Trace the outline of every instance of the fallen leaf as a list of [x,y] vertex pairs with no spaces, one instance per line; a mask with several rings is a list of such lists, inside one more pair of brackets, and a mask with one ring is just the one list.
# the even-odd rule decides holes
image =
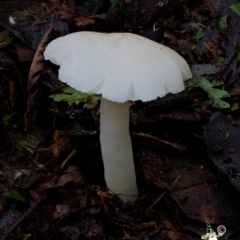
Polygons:
[[95,22],[96,21],[94,16],[85,16],[81,15],[79,16],[72,19],[72,20],[77,27],[82,27],[94,24]]
[[240,124],[240,120],[235,120],[230,117],[226,116],[219,112],[216,112],[211,118],[209,124],[206,125],[206,129],[204,133],[204,137],[207,144],[209,155],[213,163],[217,168],[219,172],[227,176],[234,187],[240,192],[240,162],[239,164],[240,152],[239,146],[240,138],[240,130],[239,128]]
[[28,129],[31,124],[33,112],[34,111],[39,99],[38,92],[38,88],[36,88],[36,84],[38,81],[40,77],[41,72],[44,68],[45,67],[45,63],[43,53],[46,47],[49,40],[50,34],[52,30],[52,28],[50,28],[44,35],[42,40],[38,47],[33,59],[30,69],[28,79],[28,101],[27,110],[25,114],[25,125]]
[[68,215],[70,211],[70,209],[69,205],[59,204],[60,205],[56,205],[55,210],[54,214],[53,212],[53,217],[56,219],[62,219]]

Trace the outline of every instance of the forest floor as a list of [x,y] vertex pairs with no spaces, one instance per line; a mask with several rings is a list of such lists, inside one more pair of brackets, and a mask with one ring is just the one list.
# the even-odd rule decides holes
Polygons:
[[[129,239],[158,240],[162,239],[183,240],[207,239],[207,231],[219,233],[219,225],[226,226],[226,231],[220,239],[240,240],[240,105],[240,4],[235,1],[219,0],[184,1],[176,0],[137,0],[111,1],[105,0],[89,1],[32,0],[0,1],[0,201],[0,239],[71,239]],[[173,94],[148,102],[137,101],[131,107],[130,129],[140,197],[134,202],[124,204],[119,197],[108,193],[106,188],[99,139],[99,100],[90,96],[79,102],[71,93],[64,92],[65,85],[58,80],[56,66],[44,60],[43,53],[48,43],[57,37],[78,31],[119,32],[132,32],[161,43],[177,51],[189,63],[194,77],[186,82],[186,90],[178,94]],[[206,228],[206,220],[211,224],[212,229]],[[56,96],[60,97],[60,101],[56,101]],[[119,66],[119,71],[125,70]]]

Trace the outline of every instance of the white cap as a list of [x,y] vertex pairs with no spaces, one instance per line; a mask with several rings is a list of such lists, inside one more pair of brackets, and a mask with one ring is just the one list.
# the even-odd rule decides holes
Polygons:
[[135,34],[127,33],[107,33],[85,32],[76,32],[53,40],[47,47],[44,53],[45,59],[49,60],[55,64],[60,65],[59,74],[59,79],[78,90],[89,93],[102,94],[102,97],[115,102],[124,102],[128,100],[136,100],[149,101],[165,95],[168,93],[176,93],[184,90],[184,85],[183,81],[192,77],[190,69],[185,60],[177,53],[171,49],[165,46]]

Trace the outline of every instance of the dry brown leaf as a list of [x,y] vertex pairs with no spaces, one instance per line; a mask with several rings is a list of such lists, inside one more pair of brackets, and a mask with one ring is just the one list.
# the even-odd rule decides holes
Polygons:
[[42,40],[39,45],[33,59],[30,69],[28,80],[28,102],[27,111],[25,114],[25,124],[26,128],[28,128],[30,124],[31,120],[31,112],[35,105],[35,99],[37,95],[38,89],[33,88],[39,79],[41,71],[43,70],[45,66],[43,53],[49,40],[49,37],[52,30],[52,28],[50,28],[44,35]]
[[38,47],[33,59],[30,69],[28,80],[28,93],[31,93],[32,88],[35,83],[36,83],[40,76],[40,72],[44,69],[44,58],[43,53],[46,47],[49,40],[49,36],[52,30],[52,28],[50,28],[44,35],[44,36],[41,42]]
[[132,2],[132,0],[125,0],[126,5],[127,4],[131,4]]
[[33,60],[35,51],[26,45],[20,42],[14,42],[14,46],[16,50],[16,52],[18,56],[19,61],[22,62],[31,62]]
[[100,191],[97,191],[97,193],[100,197],[107,198],[112,198],[112,194],[111,196],[108,192],[102,191],[98,190]]
[[69,205],[65,204],[58,204],[60,205],[56,205],[55,212],[53,213],[53,217],[56,219],[62,219],[67,216],[70,212],[70,208]]
[[59,0],[49,0],[49,8],[51,12],[57,15],[62,19],[70,20],[69,19],[71,18],[72,14],[76,13],[76,10],[73,8],[68,7],[67,5],[63,3]]
[[54,144],[51,146],[54,157],[57,157],[60,153],[65,151],[71,149],[71,145],[70,140],[68,137],[62,137],[61,134],[63,132],[55,130],[57,131],[55,131],[53,136],[54,138]]
[[86,16],[80,15],[82,16],[75,17],[73,20],[74,24],[78,27],[81,27],[93,24],[95,23],[95,17],[93,16]]
[[70,182],[74,182],[74,183],[77,187],[81,187],[79,186],[83,185],[83,178],[77,167],[71,166],[69,166],[66,174],[64,174],[60,176],[56,176],[56,175],[48,182],[43,183],[42,186],[43,189],[53,189],[63,187],[68,183]]

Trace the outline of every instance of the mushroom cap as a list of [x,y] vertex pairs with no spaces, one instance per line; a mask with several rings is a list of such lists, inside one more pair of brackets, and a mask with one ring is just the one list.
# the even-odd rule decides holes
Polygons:
[[170,92],[175,93],[182,91],[184,87],[183,81],[192,77],[190,69],[186,61],[177,53],[170,48],[138,35],[129,33],[107,33],[85,32],[76,32],[53,40],[47,47],[44,53],[45,59],[50,61],[55,64],[60,65],[59,74],[59,79],[78,90],[89,93],[93,93],[102,94],[102,97],[115,102],[124,102],[128,100],[136,100],[149,101],[165,95]]

